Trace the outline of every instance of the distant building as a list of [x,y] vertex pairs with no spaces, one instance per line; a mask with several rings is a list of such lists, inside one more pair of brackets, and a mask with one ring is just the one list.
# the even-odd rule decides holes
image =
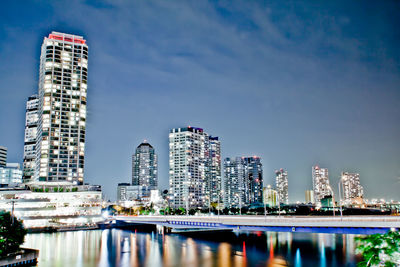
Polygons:
[[32,95],[34,96],[29,97],[26,106],[25,132],[24,140],[23,171],[23,181],[27,182],[31,181],[34,177],[35,172],[36,150],[37,131],[39,115],[38,114],[39,100],[37,95]]
[[8,163],[7,162],[6,167],[0,167],[0,185],[9,185],[18,184],[22,183],[22,171],[19,163]]
[[117,200],[118,202],[131,201],[135,201],[143,204],[147,202],[150,198],[151,192],[152,191],[149,187],[145,186],[132,185],[128,183],[119,183],[117,189]]
[[5,167],[7,162],[7,148],[2,146],[0,146],[0,167]]
[[332,195],[331,190],[330,184],[329,182],[328,169],[324,168],[320,168],[319,166],[313,166],[312,169],[313,190],[314,194],[314,202],[315,204],[320,206],[321,204],[321,200],[326,197]]
[[358,204],[362,199],[364,194],[363,187],[361,186],[359,174],[358,173],[354,173],[342,172],[341,175],[341,180],[343,188],[344,203],[347,205],[357,202]]
[[246,205],[257,204],[263,203],[263,173],[261,161],[259,157],[253,156],[255,157],[245,157],[232,159],[227,157],[224,161],[224,171],[225,175],[224,190],[224,203],[226,207],[236,207]]
[[139,145],[136,149],[135,153],[132,157],[132,186],[142,186],[148,188],[149,190],[148,194],[150,194],[150,190],[154,190],[157,189],[158,183],[158,167],[157,156],[153,147],[145,141]]
[[274,207],[278,205],[278,194],[277,190],[272,189],[271,185],[267,185],[267,187],[264,187],[264,203],[269,207]]
[[306,190],[305,193],[305,202],[306,204],[313,203],[311,204],[315,203],[314,200],[315,202],[314,195],[314,191],[312,190]]
[[276,190],[278,194],[278,201],[281,203],[285,204],[289,204],[288,193],[288,173],[284,169],[280,169],[280,170],[275,171],[276,177]]
[[176,208],[181,207],[190,208],[205,207],[211,199],[217,199],[218,188],[221,188],[219,160],[220,146],[218,139],[207,134],[203,128],[190,127],[171,129],[169,135],[169,168],[170,200],[171,206]]

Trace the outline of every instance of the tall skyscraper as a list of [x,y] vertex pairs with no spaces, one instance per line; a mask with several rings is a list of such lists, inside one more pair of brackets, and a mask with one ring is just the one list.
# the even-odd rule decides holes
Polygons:
[[223,201],[221,198],[222,183],[221,178],[221,147],[220,142],[218,137],[214,137],[210,136],[209,139],[210,145],[210,149],[209,153],[210,159],[207,188],[207,194],[211,197],[210,201],[213,202],[218,203],[218,202],[222,203]]
[[44,38],[41,51],[39,85],[39,115],[36,148],[36,161],[35,180],[44,181],[68,181],[80,184],[84,179],[84,168],[86,121],[88,54],[88,47],[83,37],[64,33],[52,32],[49,36]]
[[217,138],[213,137],[210,143],[210,137],[202,128],[190,127],[172,129],[169,134],[169,164],[170,202],[173,207],[184,207],[188,208],[199,207],[206,207],[211,200],[212,194],[217,188],[221,188],[217,181],[220,176],[220,167],[218,171],[217,161],[220,157],[220,146]]
[[23,182],[29,182],[34,176],[35,172],[36,150],[37,131],[39,115],[38,114],[39,100],[37,95],[33,95],[28,98],[26,105],[25,133],[24,140],[24,148],[23,171]]
[[347,205],[359,201],[363,198],[364,192],[363,193],[363,188],[361,185],[359,175],[358,173],[354,173],[342,172],[341,175],[341,181],[343,188],[344,203]]
[[321,199],[322,199],[327,196],[331,196],[332,194],[330,184],[329,182],[328,169],[324,168],[320,168],[319,166],[313,166],[312,169],[313,188],[314,194],[314,200],[315,204],[320,205],[321,205]]
[[261,159],[255,156],[253,157],[246,157],[231,159],[233,158],[225,158],[224,163],[224,203],[226,207],[235,207],[259,203],[263,203],[263,179]]
[[263,173],[261,161],[261,157],[254,156],[252,157],[244,157],[245,167],[245,183],[246,187],[245,189],[248,194],[246,194],[246,203],[251,204],[259,203],[263,203]]
[[276,190],[278,194],[278,201],[281,203],[285,204],[289,204],[288,193],[288,172],[281,168],[280,170],[276,170],[275,172],[276,176]]
[[7,159],[7,149],[6,147],[0,146],[0,167],[6,167]]
[[158,183],[158,167],[157,156],[153,147],[146,141],[145,141],[136,148],[135,152],[132,156],[132,185],[144,186],[149,188],[149,195],[151,190],[157,189]]
[[224,204],[225,207],[239,207],[240,205],[244,205],[245,201],[245,193],[246,195],[245,186],[245,166],[244,161],[240,156],[235,158],[224,158],[224,186],[223,190]]

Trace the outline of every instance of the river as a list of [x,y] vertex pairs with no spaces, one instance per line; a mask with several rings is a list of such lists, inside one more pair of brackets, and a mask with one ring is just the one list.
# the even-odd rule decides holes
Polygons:
[[78,231],[49,233],[33,233],[26,236],[24,247],[39,249],[40,253],[38,267],[71,266],[85,267],[94,266],[182,266],[186,267],[209,266],[289,266],[302,267],[356,266],[354,235],[309,233],[257,232],[224,233],[193,236],[186,236],[174,234],[161,234],[154,232],[149,233],[115,229],[107,230]]

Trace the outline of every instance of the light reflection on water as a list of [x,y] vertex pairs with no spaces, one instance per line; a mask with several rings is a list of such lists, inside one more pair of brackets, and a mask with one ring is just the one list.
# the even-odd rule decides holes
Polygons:
[[182,266],[186,267],[213,266],[223,267],[228,266],[294,266],[298,267],[305,266],[323,267],[332,266],[356,266],[354,235],[303,233],[294,233],[258,232],[252,233],[244,232],[238,233],[210,234],[206,236],[194,236],[190,237],[170,234],[164,235],[155,232],[147,233],[124,230],[112,229],[108,230],[84,231],[52,233],[28,234],[24,246],[40,250],[39,262],[38,266],[78,266],[82,267],[95,266],[105,267],[110,266]]

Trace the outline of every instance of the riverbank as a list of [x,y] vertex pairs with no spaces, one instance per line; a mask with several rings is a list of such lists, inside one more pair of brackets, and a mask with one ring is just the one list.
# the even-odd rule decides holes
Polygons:
[[21,248],[21,250],[17,252],[13,253],[10,254],[4,257],[0,258],[0,267],[17,266],[32,266],[37,264],[39,255],[39,250],[33,249]]
[[49,227],[33,228],[28,228],[28,233],[47,233],[60,232],[73,231],[90,230],[94,230],[101,229],[96,225],[92,225],[90,226],[53,226]]

